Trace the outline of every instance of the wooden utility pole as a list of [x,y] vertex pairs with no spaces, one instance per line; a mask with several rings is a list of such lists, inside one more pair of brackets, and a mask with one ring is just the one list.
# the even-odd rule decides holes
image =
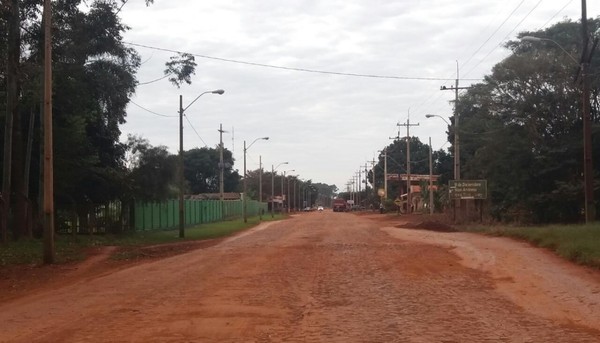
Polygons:
[[55,258],[54,241],[54,223],[53,160],[53,145],[52,104],[52,55],[51,44],[52,40],[51,31],[51,0],[44,0],[44,24],[45,40],[44,44],[45,48],[44,67],[44,167],[44,235],[44,250],[43,257],[44,263],[48,264],[53,263]]
[[590,111],[590,82],[589,67],[593,52],[597,42],[590,48],[589,35],[587,21],[586,1],[582,0],[582,35],[583,47],[581,61],[582,83],[582,115],[583,127],[584,167],[583,165],[584,181],[585,213],[585,220],[587,224],[595,220],[595,210],[593,186],[594,181],[594,177],[592,159],[592,136],[591,127],[592,125]]
[[405,126],[407,130],[406,143],[406,157],[407,163],[406,161],[407,181],[407,213],[411,213],[412,209],[411,207],[412,203],[410,186],[411,180],[411,173],[410,150],[410,126],[419,126],[419,123],[415,124],[410,124],[410,112],[406,123],[400,124],[402,123],[397,123],[397,126]]
[[8,219],[10,211],[11,195],[12,158],[13,126],[13,118],[18,106],[18,69],[20,54],[20,29],[19,0],[10,0],[10,19],[8,23],[7,65],[6,76],[7,81],[6,108],[6,115],[4,139],[3,165],[2,200],[0,204],[3,205],[0,214],[0,221],[1,239],[5,244],[8,240]]

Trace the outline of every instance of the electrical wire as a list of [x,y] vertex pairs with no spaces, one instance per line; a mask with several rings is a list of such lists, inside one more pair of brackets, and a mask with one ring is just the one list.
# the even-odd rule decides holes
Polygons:
[[487,55],[482,58],[479,62],[468,71],[465,75],[467,75],[471,72],[478,66],[488,57],[499,47],[500,47],[505,40],[524,22],[535,9],[540,5],[543,0],[539,0],[535,5],[513,28],[494,48],[489,51]]
[[547,21],[539,28],[538,27],[538,31],[541,30],[546,27],[547,24],[551,21],[559,14],[569,5],[574,1],[572,0],[570,0],[557,12]]
[[206,147],[208,148],[208,146],[204,140],[201,137],[197,131],[192,124],[188,117],[184,113],[184,116],[192,129],[205,146]]
[[166,115],[155,112],[148,109],[138,104],[131,100],[130,101],[131,103],[136,106],[143,110],[148,112],[157,116],[166,117],[178,117],[178,115]]
[[139,82],[138,85],[144,85],[156,82],[164,79],[173,74],[171,73],[168,74],[163,76],[163,77],[149,81],[145,82]]
[[[267,64],[230,59],[179,51],[130,42],[124,42],[124,44],[161,51],[182,54],[188,54],[196,57],[232,63],[261,67],[285,70],[302,72],[324,74],[355,77],[388,79],[410,80],[429,81],[448,81],[453,79],[436,78],[430,77],[419,77],[397,76],[383,75],[369,74],[349,73],[321,70],[301,68],[280,66]],[[479,81],[482,79],[465,79],[464,80]]]

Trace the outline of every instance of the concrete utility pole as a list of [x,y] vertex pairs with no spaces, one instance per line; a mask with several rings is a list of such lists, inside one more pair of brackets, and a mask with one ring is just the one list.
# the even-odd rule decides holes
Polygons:
[[220,124],[220,127],[218,131],[220,134],[220,142],[219,146],[220,154],[220,159],[219,163],[220,175],[219,184],[220,194],[221,208],[223,207],[224,195],[224,171],[223,150],[223,133],[227,131],[222,130],[222,124]]
[[183,145],[183,98],[180,94],[179,101],[180,108],[179,119],[179,171],[178,175],[179,183],[179,205],[178,209],[179,217],[179,237],[183,239],[185,235],[185,231],[184,227],[185,225],[184,212],[184,168]]
[[[457,71],[457,76],[455,82],[455,86],[448,88],[444,86],[441,87],[440,90],[455,90],[454,113],[454,180],[461,180],[460,161],[460,157],[459,132],[460,128],[459,123],[458,100],[458,91],[461,89],[469,89],[472,87],[459,87],[459,68],[458,61],[456,61]],[[461,206],[459,201],[454,200],[455,203],[454,208],[454,220],[456,220],[456,215],[457,209]]]
[[219,181],[220,201],[221,215],[226,218],[226,214],[224,212],[224,167],[223,148],[224,150],[223,141],[223,133],[227,131],[222,130],[222,124],[220,124],[220,127],[218,131],[220,133],[220,137],[219,152],[220,156],[219,169]]
[[415,124],[410,124],[410,112],[407,119],[407,122],[403,124],[399,123],[398,122],[397,126],[405,126],[407,130],[406,143],[407,149],[406,147],[406,151],[407,169],[406,167],[407,175],[407,214],[412,212],[411,204],[412,206],[411,192],[410,188],[411,176],[410,150],[410,135],[409,131],[411,126],[419,126],[419,123]]
[[363,181],[365,185],[365,200],[367,200],[368,196],[368,171],[367,162],[365,162],[364,177],[364,181]]
[[454,113],[454,180],[461,180],[460,165],[460,157],[459,134],[459,124],[458,101],[458,91],[464,89],[469,89],[473,87],[459,87],[459,68],[458,61],[456,61],[457,69],[457,76],[455,82],[455,86],[448,88],[444,86],[441,87],[440,90],[455,90]]
[[429,137],[429,188],[428,192],[429,196],[429,201],[430,215],[432,215],[434,211],[433,205],[433,186],[432,182],[433,172],[432,148],[431,137]]
[[357,190],[358,188],[357,199],[357,205],[361,206],[360,205],[362,187],[361,186],[361,170],[360,167],[358,171],[356,174],[357,179],[358,183]]
[[[262,206],[262,157],[263,156],[259,155],[259,205]],[[262,221],[262,208],[260,208],[259,211],[259,220]]]
[[378,190],[376,184],[376,171],[375,166],[376,166],[374,158],[373,159],[371,162],[372,164],[372,168],[373,180],[372,185],[374,193],[375,199],[377,199],[378,195]]
[[221,95],[224,94],[224,90],[220,89],[217,90],[204,92],[199,95],[184,108],[183,105],[183,98],[180,94],[179,101],[179,173],[178,177],[179,185],[179,207],[178,211],[179,215],[179,238],[184,238],[185,232],[185,221],[184,214],[185,216],[184,205],[184,167],[183,134],[183,120],[184,112],[203,95],[209,93]]

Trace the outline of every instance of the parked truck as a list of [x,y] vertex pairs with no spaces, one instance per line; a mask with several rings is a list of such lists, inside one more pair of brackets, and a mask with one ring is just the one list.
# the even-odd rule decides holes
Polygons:
[[333,206],[333,212],[343,212],[347,211],[347,203],[345,199],[341,198],[337,198],[333,200],[332,208]]

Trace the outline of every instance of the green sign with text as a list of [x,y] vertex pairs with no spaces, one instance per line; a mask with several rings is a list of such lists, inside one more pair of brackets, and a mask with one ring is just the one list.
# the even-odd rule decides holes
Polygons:
[[449,180],[449,195],[451,199],[487,199],[487,180]]

